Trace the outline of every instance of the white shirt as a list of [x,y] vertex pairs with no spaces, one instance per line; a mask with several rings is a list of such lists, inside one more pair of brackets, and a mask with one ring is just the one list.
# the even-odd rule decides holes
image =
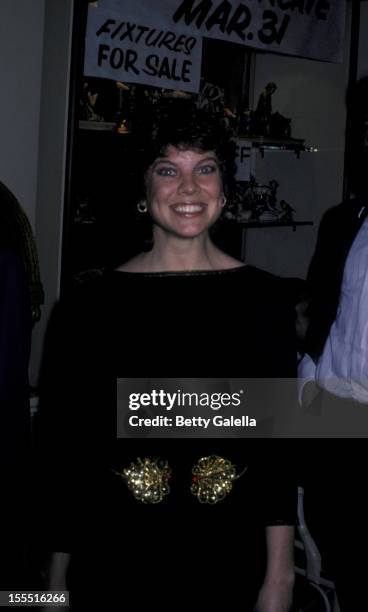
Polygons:
[[368,403],[368,216],[363,223],[351,247],[345,264],[338,309],[335,321],[332,325],[321,356],[316,365],[309,356],[305,355],[299,366],[299,399],[305,383],[314,379],[320,387],[339,397],[350,398],[359,402]]

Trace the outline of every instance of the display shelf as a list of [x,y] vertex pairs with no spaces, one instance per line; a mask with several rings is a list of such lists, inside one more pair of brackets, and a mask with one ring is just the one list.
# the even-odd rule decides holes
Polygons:
[[122,135],[130,134],[131,132],[128,130],[118,126],[118,124],[114,122],[95,121],[79,120],[79,129],[83,130],[103,132],[110,132]]
[[313,221],[248,221],[246,222],[238,222],[244,227],[250,228],[263,227],[285,227],[289,226],[293,227],[300,226],[313,225]]
[[226,222],[228,225],[232,225],[240,227],[244,229],[274,227],[292,227],[294,232],[298,226],[309,226],[313,225],[313,221],[256,221],[258,220],[250,221],[232,221],[230,220]]
[[117,126],[118,125],[114,122],[96,121],[80,120],[79,123],[79,128],[84,130],[103,131],[115,131]]
[[277,138],[265,136],[246,135],[238,134],[238,140],[242,140],[251,141],[254,148],[258,148],[263,156],[265,151],[288,151],[295,152],[299,158],[301,152],[317,152],[318,148],[311,146],[306,146],[304,139],[286,138]]
[[[258,148],[263,156],[265,151],[290,151],[295,152],[299,158],[300,152],[316,152],[319,150],[312,146],[306,146],[303,139],[280,139],[263,136],[239,135],[236,139],[241,140],[251,141],[254,148]],[[119,130],[116,122],[95,121],[79,120],[79,129],[85,130],[115,132],[122,135],[130,133],[128,130]]]

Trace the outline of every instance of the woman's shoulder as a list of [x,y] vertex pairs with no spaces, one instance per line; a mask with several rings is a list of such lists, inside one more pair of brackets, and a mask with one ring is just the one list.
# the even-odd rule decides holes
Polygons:
[[110,267],[107,267],[94,270],[88,270],[74,276],[72,282],[62,296],[62,302],[69,303],[76,305],[87,300],[108,297],[109,288],[114,287],[116,277],[123,278],[127,277],[123,274],[119,274],[117,269]]
[[249,264],[244,267],[244,272],[247,276],[247,282],[254,284],[255,288],[256,288],[262,291],[262,289],[266,291],[275,290],[281,288],[285,279],[275,274],[258,267]]
[[61,323],[75,325],[81,325],[97,317],[103,313],[104,309],[104,304],[110,304],[111,300],[110,296],[111,292],[110,288],[112,283],[108,270],[103,269],[95,272],[89,271],[75,277],[69,286],[65,288],[56,304],[55,304],[51,318]]
[[147,272],[145,261],[145,253],[140,253],[129,260],[124,262],[115,269],[115,271],[120,272],[142,273]]
[[251,266],[247,266],[246,274],[247,274],[244,285],[250,297],[249,299],[253,308],[258,314],[261,320],[277,321],[288,320],[293,322],[296,315],[295,307],[298,300],[297,296],[299,292],[294,287],[292,278],[278,276],[265,270]]

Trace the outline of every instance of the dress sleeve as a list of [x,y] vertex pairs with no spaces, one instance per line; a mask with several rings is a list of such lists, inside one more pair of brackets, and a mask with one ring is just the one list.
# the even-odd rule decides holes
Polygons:
[[266,494],[265,521],[265,526],[288,525],[296,525],[297,517],[297,488],[295,484],[288,480],[287,476],[281,476],[276,487],[274,483],[270,484]]
[[297,378],[297,346],[296,323],[296,303],[292,296],[284,288],[284,281],[280,286],[279,290],[280,294],[275,305],[276,318],[274,329],[274,342],[278,350],[278,362],[275,367],[275,377],[284,378]]
[[297,378],[297,349],[296,326],[296,308],[286,279],[278,277],[263,271],[258,271],[252,289],[254,296],[254,309],[248,331],[251,336],[256,339],[256,357],[253,376],[263,378]]

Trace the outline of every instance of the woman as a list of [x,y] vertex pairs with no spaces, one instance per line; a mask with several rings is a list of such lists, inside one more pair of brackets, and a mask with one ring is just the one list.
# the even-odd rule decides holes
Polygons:
[[[63,587],[67,566],[75,609],[84,606],[92,585],[105,595],[114,593],[114,603],[133,597],[139,605],[159,605],[163,610],[178,605],[169,593],[174,585],[183,604],[237,607],[240,596],[243,611],[286,612],[290,609],[293,580],[293,525],[296,501],[276,440],[209,439],[116,439],[115,420],[116,378],[135,381],[137,376],[175,381],[196,380],[202,393],[206,391],[206,379],[225,381],[223,391],[228,391],[225,377],[295,377],[294,309],[280,295],[278,279],[233,258],[216,247],[208,234],[226,204],[234,166],[234,146],[223,124],[186,105],[170,108],[164,118],[136,137],[143,190],[138,211],[150,215],[153,223],[153,247],[87,285],[60,307],[51,323],[41,386],[40,461],[53,467],[47,478],[59,493],[48,521],[48,545],[60,553],[52,557],[51,587]],[[159,478],[154,500],[149,499],[150,491],[136,490],[136,474]],[[222,483],[219,497],[217,477]],[[214,473],[208,462],[217,466]]]

